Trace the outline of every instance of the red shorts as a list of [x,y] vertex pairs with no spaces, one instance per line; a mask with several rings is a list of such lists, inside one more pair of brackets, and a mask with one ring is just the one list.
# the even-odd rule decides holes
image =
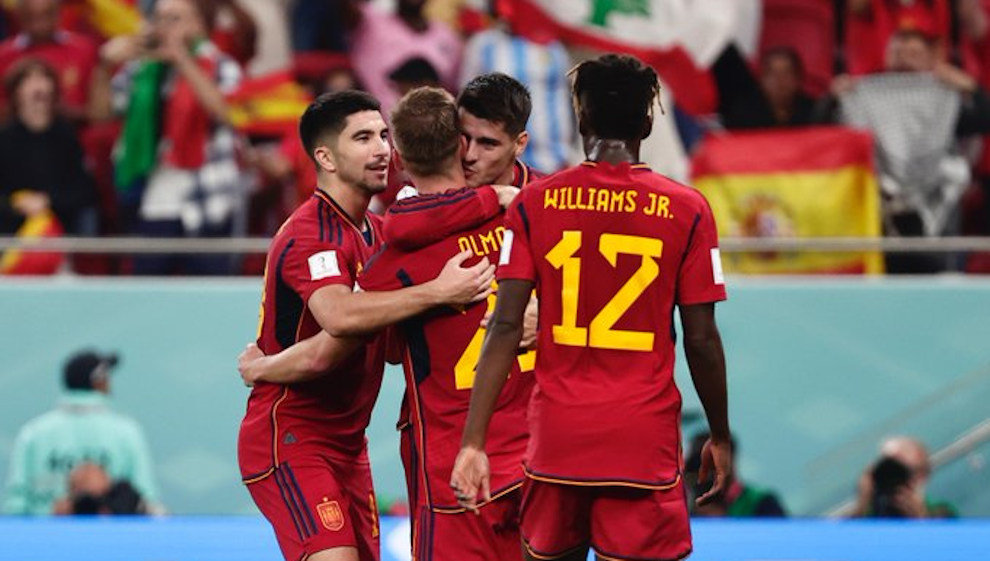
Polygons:
[[521,561],[522,553],[518,522],[519,506],[521,491],[517,489],[481,507],[479,516],[470,512],[438,513],[425,506],[419,507],[413,533],[413,561],[489,561],[495,559],[502,561]]
[[287,561],[297,561],[317,552],[338,547],[356,547],[360,561],[378,561],[380,557],[377,507],[373,491],[370,467],[366,460],[348,463],[340,462],[329,462],[326,458],[315,455],[282,463],[272,474],[246,486],[259,509],[272,525],[281,550]]
[[552,483],[528,479],[524,482],[521,509],[521,530],[524,546],[537,559],[551,559],[565,555],[578,548],[591,546],[602,559],[670,560],[682,559],[691,553],[692,547],[686,498],[681,483],[667,490],[655,490],[618,486],[584,486]]

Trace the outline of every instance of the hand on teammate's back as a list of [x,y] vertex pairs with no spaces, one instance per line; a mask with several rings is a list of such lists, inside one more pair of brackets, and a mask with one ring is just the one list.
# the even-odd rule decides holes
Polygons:
[[493,293],[493,285],[495,266],[487,259],[482,259],[474,265],[466,267],[462,265],[473,256],[473,252],[465,250],[448,260],[437,277],[429,283],[436,291],[438,302],[448,304],[465,304],[483,300]]
[[255,369],[251,368],[257,359],[265,356],[255,342],[250,342],[245,348],[238,357],[238,370],[246,386],[253,387],[258,378],[258,374]]
[[514,186],[504,185],[492,185],[497,195],[500,206],[504,209],[508,208],[508,207],[520,191],[520,189]]
[[[532,350],[536,348],[538,329],[538,300],[534,294],[530,299],[527,305],[523,322],[523,334],[519,345],[520,349]],[[488,324],[494,312],[490,309],[483,317],[480,323],[480,328],[488,329]]]
[[717,441],[710,439],[703,445],[701,463],[698,474],[699,483],[713,480],[711,488],[696,500],[697,505],[702,506],[722,496],[729,486],[732,475],[732,459],[731,444],[728,440],[724,441]]

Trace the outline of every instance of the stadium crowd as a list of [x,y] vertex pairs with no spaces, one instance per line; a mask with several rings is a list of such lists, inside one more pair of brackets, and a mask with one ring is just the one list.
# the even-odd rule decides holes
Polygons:
[[[127,235],[150,237],[230,237],[271,235],[292,208],[311,192],[315,175],[292,130],[295,119],[315,93],[363,87],[382,101],[386,116],[401,94],[418,85],[439,85],[453,92],[479,73],[497,70],[521,79],[536,100],[528,127],[531,140],[521,160],[542,172],[552,172],[581,160],[565,74],[574,62],[589,57],[588,45],[562,41],[518,23],[512,14],[532,2],[465,0],[334,1],[182,0],[91,2],[87,0],[12,0],[5,2],[0,25],[0,73],[4,78],[0,143],[0,236]],[[885,236],[987,235],[990,224],[990,146],[981,135],[990,132],[990,2],[983,0],[749,0],[732,4],[725,33],[697,64],[717,95],[709,97],[687,88],[676,67],[660,76],[669,84],[664,101],[669,118],[659,120],[643,158],[660,171],[683,181],[692,178],[690,158],[705,138],[744,130],[794,128],[840,122],[871,131],[876,143],[876,167]],[[67,265],[59,254],[8,254],[0,270],[9,274],[71,270],[84,274],[260,274],[261,258],[146,256],[125,259],[77,256]],[[973,253],[966,258],[887,260],[888,271],[925,272],[949,269],[990,272],[987,256]],[[717,2],[670,23],[687,27],[706,21]],[[404,181],[393,169],[389,189],[372,210],[384,211]],[[789,232],[787,221],[763,220],[756,233]]]

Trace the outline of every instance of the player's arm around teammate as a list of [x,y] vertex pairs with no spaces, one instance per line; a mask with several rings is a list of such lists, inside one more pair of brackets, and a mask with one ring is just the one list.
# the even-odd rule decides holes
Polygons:
[[[340,290],[329,290],[338,287],[328,286],[315,292],[309,302],[310,309],[324,331],[297,343],[275,355],[265,356],[255,343],[250,343],[238,358],[238,369],[246,386],[252,386],[259,381],[284,384],[304,382],[319,377],[330,370],[365,342],[365,336],[435,306],[464,304],[481,300],[491,294],[494,267],[484,260],[470,267],[461,266],[473,254],[466,250],[456,255],[447,262],[437,278],[422,285],[384,292],[353,292],[344,287]],[[336,329],[338,320],[344,315],[353,316],[349,322],[343,322],[348,327],[346,333]]]

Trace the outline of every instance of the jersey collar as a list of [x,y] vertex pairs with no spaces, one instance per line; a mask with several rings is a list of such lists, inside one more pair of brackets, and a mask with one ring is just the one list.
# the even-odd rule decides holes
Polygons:
[[[353,229],[364,239],[364,230],[356,224],[354,220],[349,215],[333,198],[319,188],[314,190],[314,195],[326,203],[332,212],[336,213],[347,225]],[[376,239],[376,234],[369,219],[365,216],[364,221],[364,225],[371,234],[370,238],[372,242],[368,245],[374,246]]]

